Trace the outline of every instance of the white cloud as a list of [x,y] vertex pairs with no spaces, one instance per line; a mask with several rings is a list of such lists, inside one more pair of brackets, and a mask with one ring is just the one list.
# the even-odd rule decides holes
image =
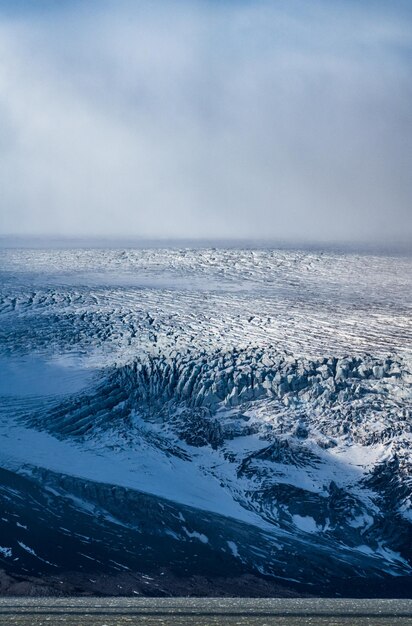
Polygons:
[[0,17],[0,203],[2,232],[168,236],[248,236],[319,240],[400,239],[412,234],[411,203],[411,30],[408,15],[383,14],[367,2],[363,8],[351,3],[294,2],[286,3],[143,2],[85,3],[49,13]]

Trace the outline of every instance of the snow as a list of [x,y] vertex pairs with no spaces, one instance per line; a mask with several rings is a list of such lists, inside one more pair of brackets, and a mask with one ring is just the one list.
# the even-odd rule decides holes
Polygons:
[[[47,433],[16,425],[12,426],[4,423],[0,427],[0,464],[5,468],[27,472],[29,467],[43,467],[52,471],[99,482],[109,483],[132,488],[192,506],[255,523],[259,523],[259,518],[241,507],[228,492],[218,489],[217,479],[211,480],[191,464],[176,458],[165,458],[161,451],[154,449],[149,450],[149,454],[140,457],[125,451],[114,454],[109,449],[98,448],[97,452],[71,441],[60,440]],[[88,504],[70,495],[76,505],[94,513]],[[88,444],[93,448],[93,441]]]
[[[367,483],[376,470],[398,460],[397,476],[405,493],[411,493],[411,404],[412,328],[410,324],[412,258],[267,249],[149,249],[132,250],[44,249],[0,249],[1,284],[0,297],[0,467],[34,475],[38,467],[93,481],[128,487],[192,507],[225,515],[277,533],[303,532],[352,546],[359,542],[358,552],[373,551],[361,534],[384,517],[378,484]],[[343,515],[338,521],[320,510],[333,497],[344,499]],[[397,504],[406,524],[412,520],[408,496]],[[93,516],[94,507],[73,495],[73,503]],[[184,526],[187,536],[206,543],[210,538]],[[379,555],[392,564],[392,550],[383,541]],[[229,549],[238,556],[238,543],[228,542]],[[281,501],[285,489],[292,500]]]
[[374,521],[373,517],[369,515],[365,514],[360,514],[362,515],[358,515],[350,521],[347,523],[354,528],[362,528],[365,530],[370,527],[371,527]]
[[28,530],[28,527],[27,526],[22,524],[18,522],[16,522],[16,526],[23,529]]
[[[196,341],[238,345],[245,342],[276,344],[296,355],[342,354],[367,351],[376,355],[394,351],[410,353],[409,307],[404,295],[411,292],[411,262],[410,258],[273,250],[172,250],[168,249],[126,250],[3,250],[0,254],[3,282],[3,312],[26,318],[36,312],[44,313],[47,308],[57,314],[77,314],[72,323],[80,323],[83,313],[87,316],[88,332],[95,331],[100,313],[106,316],[105,324],[112,330],[105,340],[116,352],[116,358],[135,352],[137,346],[146,340],[146,333],[134,336],[139,311],[148,312],[154,317],[163,316],[169,331],[183,333],[183,343],[192,335]],[[100,279],[94,282],[89,279],[93,273]],[[186,289],[179,289],[179,282],[185,281]],[[52,326],[42,332],[54,332]],[[199,290],[200,281],[204,288]]]
[[13,548],[0,546],[0,555],[2,555],[4,557],[11,558],[12,556],[12,549]]
[[17,396],[21,398],[45,396],[58,396],[66,394],[72,394],[78,392],[93,381],[93,370],[75,363],[73,359],[63,358],[46,359],[40,355],[34,355],[13,357],[0,355],[0,396],[7,397]]
[[20,547],[30,554],[37,557],[37,555],[35,551],[24,543],[20,541],[17,542]]
[[18,545],[25,551],[36,558],[45,563],[52,566],[57,567],[56,565],[47,560],[40,557],[35,551],[35,550],[21,541],[17,541]]
[[190,531],[185,527],[183,525],[182,529],[188,537],[193,538],[195,538],[202,542],[202,543],[207,544],[209,541],[208,537],[202,533],[200,533],[196,531]]
[[303,531],[307,533],[315,533],[319,530],[315,520],[312,517],[308,516],[293,515],[292,520],[296,527]]
[[238,558],[239,557],[239,553],[238,548],[235,542],[231,541],[227,541],[227,544],[234,557]]

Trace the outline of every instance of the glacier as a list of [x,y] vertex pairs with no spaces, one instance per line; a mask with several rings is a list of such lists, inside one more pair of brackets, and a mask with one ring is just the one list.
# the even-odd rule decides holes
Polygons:
[[405,255],[243,247],[156,247],[146,248],[0,248],[0,500],[0,593],[92,593],[162,595],[290,595],[412,595],[412,334],[411,313],[412,259]]

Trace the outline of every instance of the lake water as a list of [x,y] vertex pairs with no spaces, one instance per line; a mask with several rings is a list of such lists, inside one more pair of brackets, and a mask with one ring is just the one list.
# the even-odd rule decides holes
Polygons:
[[173,599],[145,598],[85,598],[77,599],[33,598],[1,598],[0,603],[0,624],[28,626],[63,624],[74,626],[120,626],[134,624],[183,626],[187,625],[206,626],[233,626],[238,625],[269,626],[273,625],[295,626],[312,625],[347,626],[351,625],[368,626],[404,626],[412,624],[412,600],[366,600],[336,599],[208,599],[186,598]]

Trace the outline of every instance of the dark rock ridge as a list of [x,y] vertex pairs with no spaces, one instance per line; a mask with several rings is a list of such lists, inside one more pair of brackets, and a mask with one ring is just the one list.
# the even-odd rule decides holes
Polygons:
[[[0,555],[0,594],[7,595],[129,595],[164,596],[182,595],[254,596],[290,597],[296,595],[350,595],[355,596],[393,594],[393,577],[380,570],[380,561],[373,556],[356,555],[338,547],[333,555],[325,541],[298,541],[291,535],[279,536],[229,518],[179,505],[171,501],[111,485],[91,482],[33,469],[26,477],[1,469],[0,499],[3,513],[0,523],[2,542],[10,546],[10,555]],[[399,576],[396,589],[399,596],[410,597],[409,576]],[[234,538],[238,543],[240,554],[235,556],[229,545]],[[292,578],[298,570],[304,583]]]

